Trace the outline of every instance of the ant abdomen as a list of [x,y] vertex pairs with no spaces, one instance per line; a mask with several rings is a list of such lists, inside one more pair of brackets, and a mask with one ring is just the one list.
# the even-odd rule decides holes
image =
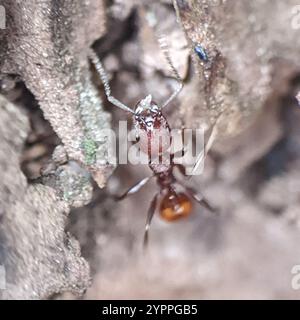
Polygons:
[[186,194],[182,192],[176,193],[175,191],[169,190],[162,199],[161,202],[160,206],[159,211],[161,218],[169,222],[171,221],[175,221],[185,217],[189,216],[192,210],[192,204],[190,199]]

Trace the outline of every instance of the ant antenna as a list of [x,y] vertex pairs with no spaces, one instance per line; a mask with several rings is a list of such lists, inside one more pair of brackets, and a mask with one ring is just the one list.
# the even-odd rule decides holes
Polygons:
[[177,89],[175,91],[165,102],[161,107],[162,110],[165,106],[166,106],[179,94],[183,87],[183,82],[171,59],[168,45],[166,41],[166,36],[164,35],[160,35],[158,38],[159,45],[170,68],[175,78],[179,83],[179,85]]
[[103,84],[105,93],[109,102],[110,102],[117,107],[125,111],[132,113],[134,113],[134,111],[130,108],[117,99],[111,95],[111,90],[108,79],[107,75],[101,62],[99,58],[93,49],[90,49],[88,55],[95,68],[98,73]]
[[[175,79],[179,82],[179,86],[178,87],[172,95],[162,104],[161,109],[162,109],[166,106],[179,94],[183,87],[183,82],[171,59],[169,51],[169,47],[167,43],[166,38],[167,38],[165,34],[161,34],[157,33],[154,30],[154,34],[158,41],[158,43],[165,58],[172,72]],[[146,5],[141,3],[140,7],[144,14],[147,12]],[[153,29],[151,25],[152,24],[147,18],[146,20],[148,23],[149,27]]]

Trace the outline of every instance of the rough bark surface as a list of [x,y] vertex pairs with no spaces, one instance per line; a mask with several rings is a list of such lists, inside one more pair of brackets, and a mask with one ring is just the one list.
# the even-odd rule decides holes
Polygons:
[[5,266],[6,274],[6,290],[0,291],[2,299],[36,299],[47,298],[57,293],[65,291],[70,291],[76,294],[82,294],[88,286],[90,280],[88,263],[81,257],[79,243],[69,234],[65,232],[65,225],[70,208],[67,202],[60,200],[52,188],[39,184],[29,184],[21,170],[19,161],[24,141],[29,131],[29,123],[25,116],[12,104],[0,95],[0,139],[1,143],[0,158],[1,181],[0,186],[0,237],[1,241],[0,252],[0,265]]
[[86,2],[78,1],[1,1],[7,13],[7,28],[1,31],[1,46],[0,53],[2,74],[17,74],[36,98],[43,112],[45,119],[47,119],[62,142],[70,159],[76,160],[87,168],[93,175],[99,186],[103,188],[107,176],[112,172],[112,166],[107,166],[105,160],[107,156],[106,136],[102,130],[109,127],[110,115],[102,110],[102,104],[98,92],[91,81],[91,75],[87,58],[87,53],[92,43],[103,35],[105,28],[105,14],[102,0]]
[[[1,90],[10,100],[14,101],[21,107],[34,105],[33,97],[43,112],[44,118],[49,121],[63,146],[59,147],[47,164],[43,163],[42,176],[38,181],[44,183],[28,183],[20,168],[20,161],[25,157],[21,153],[26,140],[31,132],[25,116],[20,114],[20,110],[1,97],[1,187],[1,265],[5,266],[6,274],[7,288],[3,293],[4,298],[40,299],[49,297],[56,293],[67,291],[82,294],[88,286],[90,279],[88,263],[81,257],[79,243],[64,230],[70,206],[81,206],[91,201],[92,189],[89,172],[102,188],[108,176],[112,171],[113,165],[107,165],[107,153],[106,136],[102,130],[110,127],[110,115],[102,110],[102,103],[97,89],[93,84],[87,56],[87,50],[93,42],[103,35],[105,28],[105,15],[102,1],[83,2],[79,1],[0,1],[6,12],[6,28],[0,31],[0,54]],[[25,104],[24,89],[20,89],[19,82],[24,84],[33,96]],[[39,153],[37,147],[26,153],[30,156]],[[43,134],[50,128],[42,128]]]

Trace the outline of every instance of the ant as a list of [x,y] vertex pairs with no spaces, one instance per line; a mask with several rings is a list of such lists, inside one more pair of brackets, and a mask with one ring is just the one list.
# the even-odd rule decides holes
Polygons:
[[[169,221],[174,221],[189,216],[192,210],[192,199],[204,207],[212,212],[215,212],[206,199],[192,188],[185,185],[174,176],[174,168],[177,167],[182,175],[185,175],[185,169],[183,165],[174,163],[174,154],[170,154],[168,161],[157,162],[153,160],[153,156],[161,159],[162,154],[167,151],[172,140],[170,131],[170,127],[166,118],[162,111],[180,92],[183,87],[183,82],[172,62],[169,55],[167,48],[160,38],[160,45],[163,51],[165,57],[179,85],[173,94],[159,107],[152,99],[151,94],[139,101],[133,110],[121,102],[111,95],[111,91],[107,75],[99,58],[91,48],[89,53],[89,57],[100,77],[103,84],[107,100],[117,107],[133,115],[133,121],[136,133],[136,140],[140,142],[141,151],[148,154],[149,160],[148,166],[154,174],[143,179],[128,189],[125,193],[120,196],[116,196],[116,200],[121,200],[128,196],[138,192],[151,178],[155,177],[160,191],[154,195],[149,208],[146,221],[144,237],[144,247],[148,242],[148,234],[152,218],[159,204],[159,213],[162,219]],[[164,142],[157,144],[157,135],[164,138]],[[177,191],[176,186],[179,185],[184,191]]]

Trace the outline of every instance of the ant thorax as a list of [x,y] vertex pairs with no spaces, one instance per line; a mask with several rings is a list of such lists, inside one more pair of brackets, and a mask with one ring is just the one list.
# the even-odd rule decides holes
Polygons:
[[171,137],[170,128],[166,119],[158,105],[152,101],[151,94],[146,97],[137,104],[135,111],[134,120],[134,126],[136,131],[136,135],[140,150],[151,158],[151,162],[155,162],[155,159],[159,164],[159,159],[162,155],[166,155],[170,159],[170,149],[172,140]]

